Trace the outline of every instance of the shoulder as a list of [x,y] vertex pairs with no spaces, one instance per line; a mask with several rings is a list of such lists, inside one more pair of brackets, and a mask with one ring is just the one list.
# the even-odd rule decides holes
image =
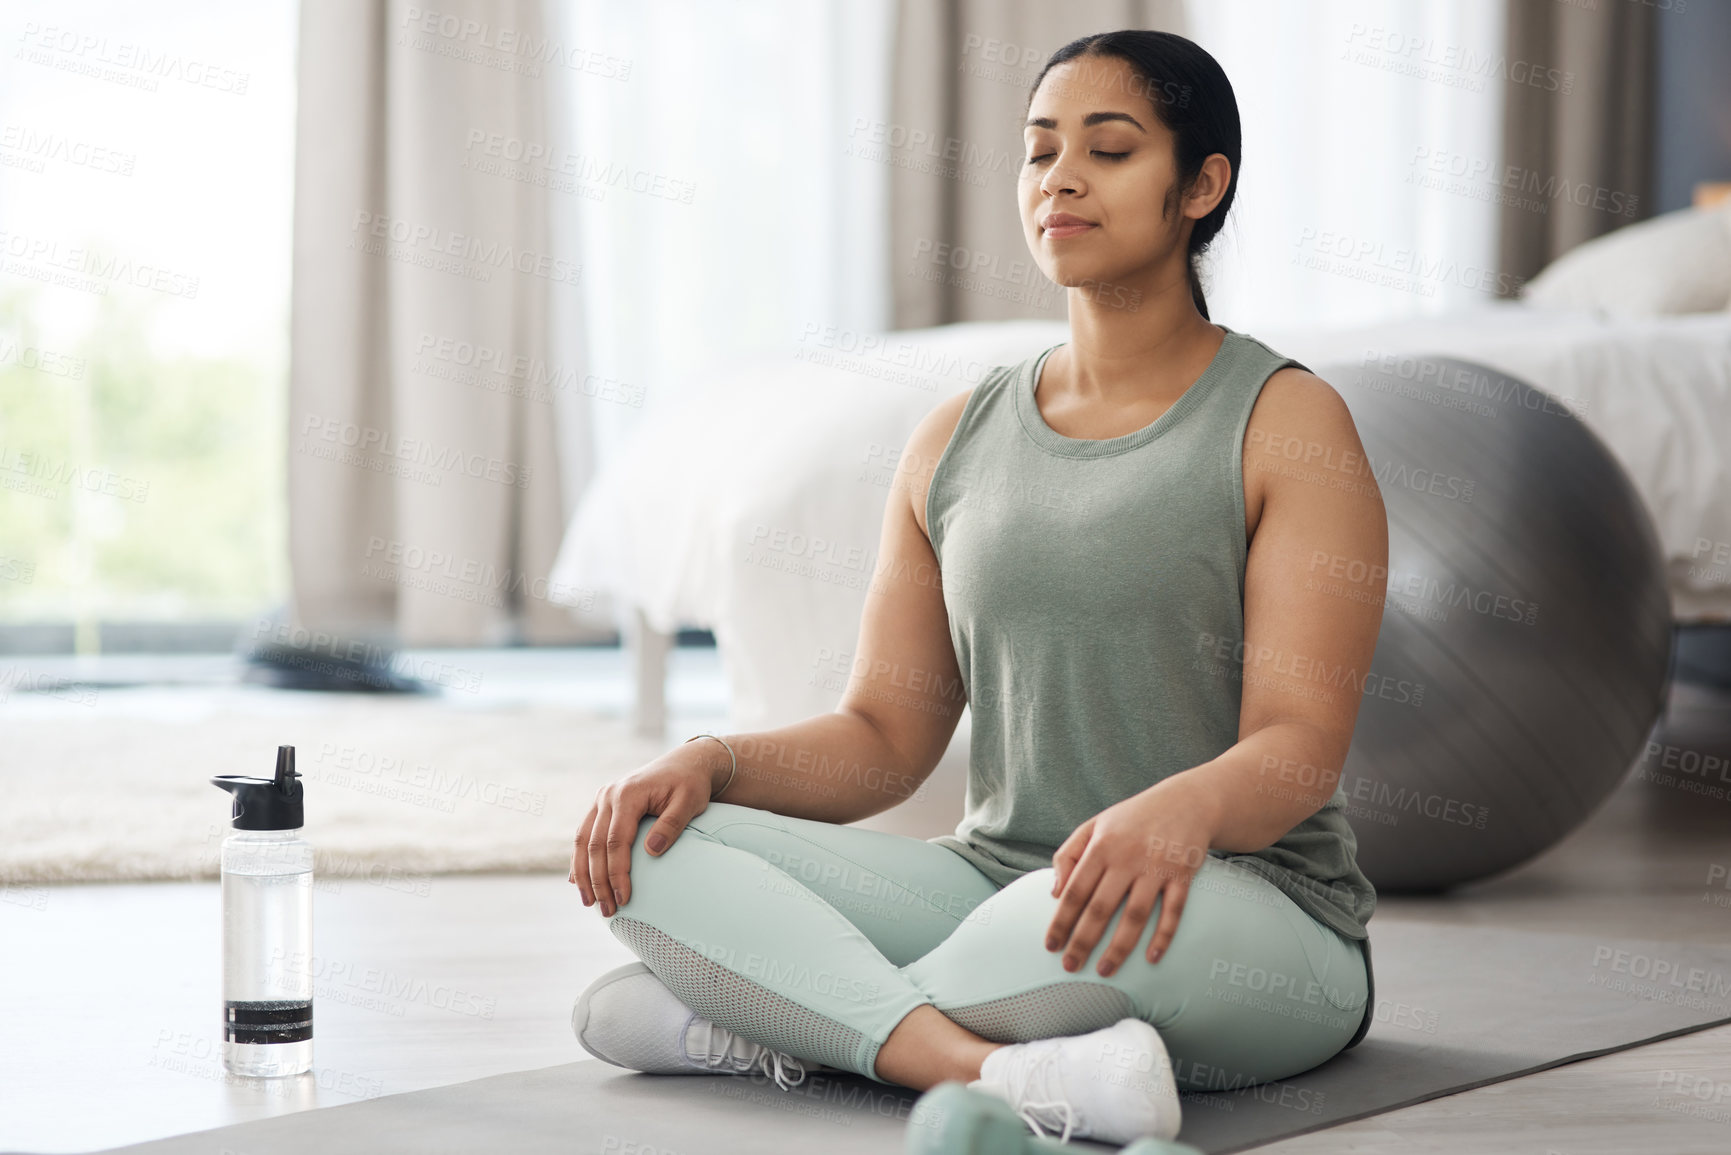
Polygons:
[[[1265,514],[1275,510],[1298,511],[1355,520],[1380,521],[1384,516],[1373,464],[1364,448],[1346,402],[1332,385],[1305,368],[1285,367],[1271,374],[1260,392],[1247,423],[1242,450],[1247,535],[1254,536]],[[1323,512],[1338,507],[1338,515]]]
[[922,418],[910,435],[897,466],[897,491],[907,495],[911,503],[915,520],[922,531],[930,538],[926,515],[927,494],[939,460],[952,438],[969,401],[984,384],[953,395],[938,404]]
[[[1356,428],[1345,400],[1332,385],[1307,369],[1289,366],[1272,373],[1261,389],[1249,417],[1245,443],[1246,450],[1278,451],[1290,457],[1294,448],[1285,439],[1314,439],[1326,445],[1359,444]],[[1315,455],[1313,450],[1300,446],[1301,453]]]
[[926,413],[910,435],[903,454],[903,463],[911,469],[922,470],[928,479],[945,449],[953,438],[968,404],[977,396],[983,397],[1005,387],[1023,367],[1024,363],[1016,365],[998,365],[986,372],[977,385],[949,396]]

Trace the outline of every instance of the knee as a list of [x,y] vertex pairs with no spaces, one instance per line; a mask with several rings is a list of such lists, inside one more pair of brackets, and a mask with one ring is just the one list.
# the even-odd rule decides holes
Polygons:
[[740,821],[762,816],[768,812],[757,808],[728,803],[711,801],[705,810],[688,821],[686,830],[694,830],[706,834],[713,834],[727,826]]
[[[630,849],[630,869],[634,886],[638,877],[650,878],[670,870],[679,870],[690,844],[701,841],[718,841],[711,834],[711,829],[718,829],[734,818],[728,811],[751,813],[751,809],[713,802],[709,809],[691,819],[678,833],[677,837],[658,854],[651,854],[647,845],[649,835],[660,821],[659,815],[645,815],[640,819]],[[712,813],[718,809],[723,811],[719,814]]]

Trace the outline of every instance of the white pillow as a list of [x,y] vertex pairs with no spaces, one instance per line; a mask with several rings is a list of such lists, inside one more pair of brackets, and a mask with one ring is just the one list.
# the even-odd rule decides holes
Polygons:
[[1641,317],[1718,311],[1731,308],[1731,201],[1715,207],[1680,209],[1619,229],[1571,248],[1525,285],[1521,299],[1543,306],[1587,309],[1618,317]]

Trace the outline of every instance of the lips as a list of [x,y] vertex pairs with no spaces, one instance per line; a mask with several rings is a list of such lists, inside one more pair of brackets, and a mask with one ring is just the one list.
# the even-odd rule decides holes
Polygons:
[[1052,238],[1059,238],[1078,235],[1096,227],[1096,223],[1068,213],[1054,212],[1042,219],[1041,224],[1045,235]]

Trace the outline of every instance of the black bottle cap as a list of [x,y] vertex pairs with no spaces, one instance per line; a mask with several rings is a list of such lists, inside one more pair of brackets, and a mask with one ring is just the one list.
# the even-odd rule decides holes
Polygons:
[[304,825],[303,806],[303,790],[300,777],[295,770],[294,746],[279,746],[274,779],[264,779],[230,775],[215,776],[210,780],[213,784],[233,794],[232,824],[235,829],[256,830],[279,830],[300,828]]

